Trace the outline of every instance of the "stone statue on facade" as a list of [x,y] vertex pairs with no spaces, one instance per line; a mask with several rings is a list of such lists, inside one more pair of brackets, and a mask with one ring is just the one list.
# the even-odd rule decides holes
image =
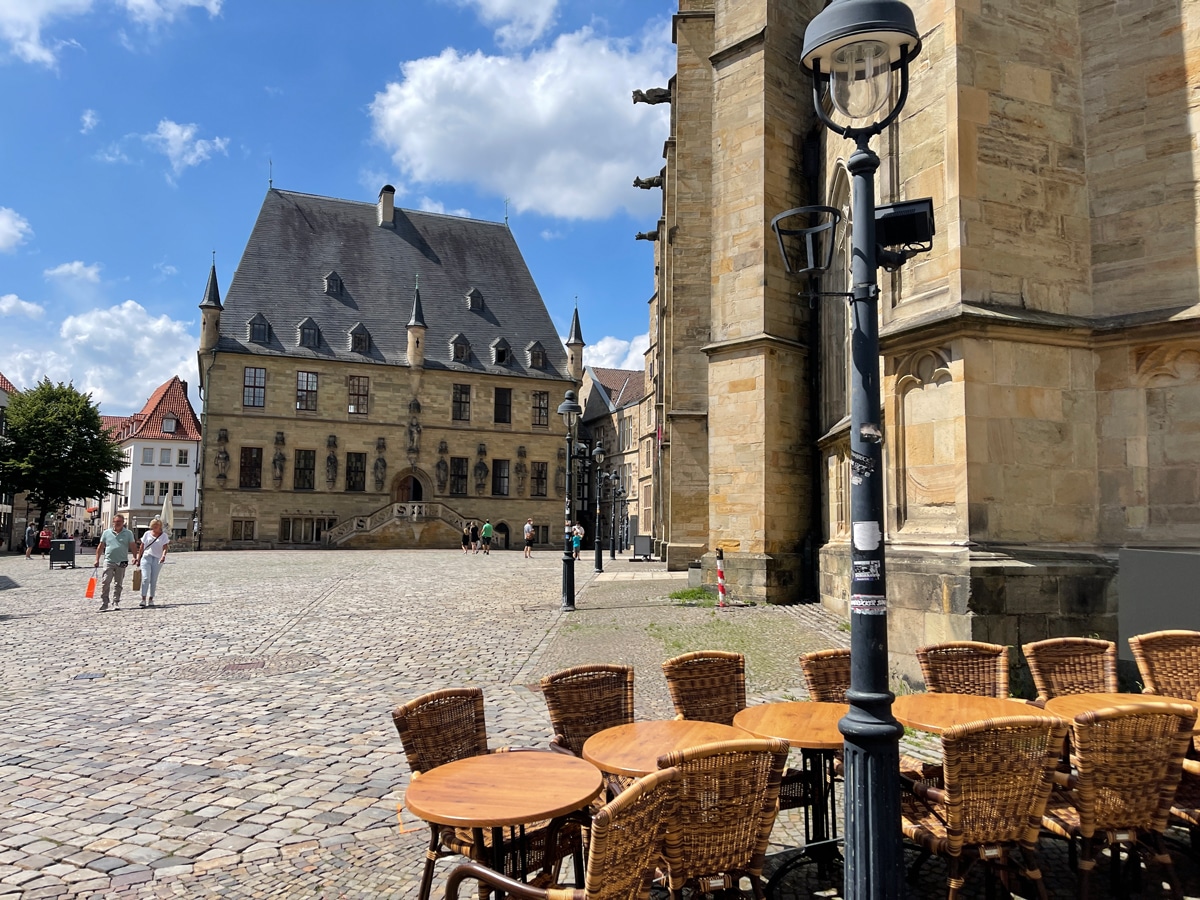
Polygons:
[[528,472],[528,468],[523,458],[519,458],[514,468],[517,482],[517,495],[522,497],[525,495],[526,483]]
[[443,458],[438,460],[435,466],[437,489],[439,493],[445,493],[448,481],[449,469],[447,461]]
[[647,190],[653,188],[661,188],[663,184],[663,179],[662,175],[657,175],[647,178],[635,177],[633,184],[634,187]]
[[664,88],[652,88],[644,91],[636,89],[632,91],[633,104],[644,103],[651,105],[655,105],[666,102],[671,102],[672,96],[670,89]]
[[420,445],[420,436],[422,431],[422,427],[416,418],[412,418],[407,429],[407,448],[408,452],[414,454],[419,453]]
[[326,478],[328,487],[333,488],[337,479],[338,469],[338,461],[337,454],[331,450],[327,455],[326,464]]
[[277,447],[272,459],[272,477],[276,488],[281,486],[283,479],[286,461],[286,457],[282,450]]
[[387,464],[384,457],[380,454],[374,462],[373,471],[376,492],[381,492],[383,491],[387,473]]
[[481,456],[477,461],[473,469],[476,491],[477,494],[483,494],[489,473],[489,467]]
[[227,471],[230,460],[230,456],[222,445],[216,454],[215,459],[216,476],[220,481],[224,481],[227,477]]
[[635,236],[635,240],[655,241],[659,240],[659,234],[657,230],[646,232],[638,232]]

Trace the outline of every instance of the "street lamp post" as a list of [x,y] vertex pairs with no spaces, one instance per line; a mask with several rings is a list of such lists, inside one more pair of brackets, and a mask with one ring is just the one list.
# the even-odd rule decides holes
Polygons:
[[595,573],[603,573],[603,558],[601,534],[601,510],[602,478],[601,465],[606,457],[602,446],[598,441],[591,454],[595,470],[595,483],[596,487],[595,508],[594,539]]
[[[899,739],[904,731],[891,713],[893,694],[889,691],[880,407],[877,267],[882,263],[892,269],[904,261],[907,251],[877,250],[874,180],[880,161],[868,142],[896,119],[907,97],[909,65],[922,46],[912,11],[902,0],[836,0],[810,21],[803,40],[802,65],[812,73],[815,111],[827,127],[857,144],[846,166],[852,176],[851,411],[851,538],[851,686],[847,693],[849,712],[838,725],[844,737],[846,798],[844,895],[849,900],[890,900],[904,896],[900,830]],[[825,91],[837,111],[852,125],[839,124],[825,108]],[[891,110],[893,72],[900,73],[899,91]]]
[[[621,501],[625,493],[623,487],[615,486],[612,492],[611,505],[610,544],[610,559],[615,560],[618,537],[618,502]],[[614,478],[620,477],[613,473]]]
[[568,390],[557,411],[561,415],[566,426],[566,462],[564,516],[564,547],[562,585],[562,611],[575,612],[574,561],[572,551],[572,533],[573,515],[572,508],[574,487],[573,482],[574,455],[573,450],[575,431],[582,409],[577,400],[575,392]]

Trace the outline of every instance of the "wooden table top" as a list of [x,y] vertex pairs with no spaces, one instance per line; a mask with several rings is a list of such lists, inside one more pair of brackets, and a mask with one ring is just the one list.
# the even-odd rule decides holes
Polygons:
[[792,747],[820,750],[834,750],[843,748],[844,739],[838,728],[838,722],[848,713],[849,705],[842,703],[797,701],[767,703],[742,710],[733,718],[736,726],[758,737],[785,739]]
[[445,825],[469,827],[488,827],[526,824],[562,815],[583,808],[599,795],[603,785],[601,772],[593,765],[574,757],[550,751],[511,751],[467,758],[443,765],[422,774],[411,782],[405,794],[404,806],[421,820]]
[[894,701],[892,711],[896,719],[905,726],[924,731],[939,734],[956,725],[992,718],[1043,714],[1041,710],[1023,701],[982,696],[947,693],[920,693],[897,696]]
[[605,772],[621,775],[641,777],[657,770],[658,757],[672,751],[715,742],[745,739],[750,736],[740,728],[702,721],[684,720],[654,720],[636,722],[607,729],[590,737],[583,746],[583,758]]
[[1175,703],[1196,708],[1196,704],[1186,700],[1156,695],[1102,692],[1064,695],[1047,700],[1045,704],[1046,711],[1070,720],[1082,713],[1098,709],[1123,705],[1153,703]]

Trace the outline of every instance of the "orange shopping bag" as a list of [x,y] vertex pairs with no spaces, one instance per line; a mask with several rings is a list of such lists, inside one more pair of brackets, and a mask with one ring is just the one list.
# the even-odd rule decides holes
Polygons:
[[95,595],[98,567],[96,567],[88,581],[85,594],[85,599],[93,599]]

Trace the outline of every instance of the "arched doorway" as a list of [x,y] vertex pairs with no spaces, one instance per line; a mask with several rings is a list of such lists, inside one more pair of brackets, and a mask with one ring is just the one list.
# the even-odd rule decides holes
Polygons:
[[405,503],[422,502],[427,489],[424,480],[415,469],[408,469],[397,474],[392,483],[391,500],[396,503]]
[[495,528],[495,543],[498,549],[502,549],[506,550],[510,549],[510,530],[506,523],[500,522]]

